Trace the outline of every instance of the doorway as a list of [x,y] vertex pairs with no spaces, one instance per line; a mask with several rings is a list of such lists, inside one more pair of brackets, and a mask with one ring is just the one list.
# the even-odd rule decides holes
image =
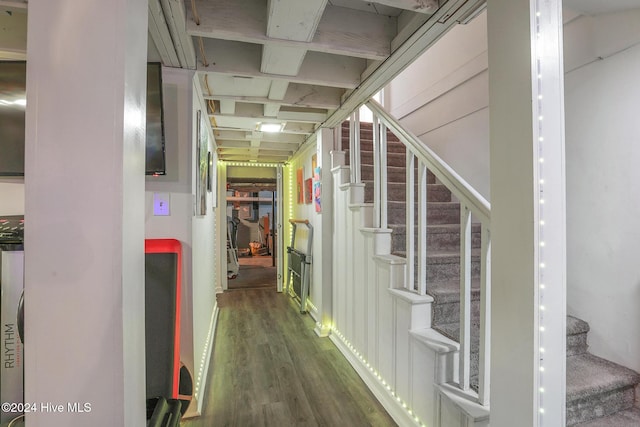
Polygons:
[[278,251],[278,230],[279,219],[278,168],[266,168],[235,166],[229,166],[227,170],[227,212],[228,242],[228,290],[263,288],[278,289],[279,262]]

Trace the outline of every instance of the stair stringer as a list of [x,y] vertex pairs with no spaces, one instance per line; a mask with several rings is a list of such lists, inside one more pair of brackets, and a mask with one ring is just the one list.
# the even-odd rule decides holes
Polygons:
[[406,259],[391,254],[391,229],[372,228],[373,218],[373,206],[364,202],[364,185],[349,183],[350,169],[342,164],[344,156],[334,152],[333,161],[335,222],[334,226],[333,321],[330,338],[359,374],[373,393],[399,425],[430,425],[445,427],[454,419],[466,426],[484,426],[488,421],[488,409],[473,402],[473,396],[459,396],[448,392],[446,386],[457,379],[458,344],[430,328],[432,296],[421,296],[404,288],[406,280]]

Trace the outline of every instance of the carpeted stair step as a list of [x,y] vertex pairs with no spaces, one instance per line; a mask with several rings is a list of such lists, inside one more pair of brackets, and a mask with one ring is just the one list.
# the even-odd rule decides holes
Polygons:
[[[387,153],[394,153],[401,154],[406,157],[406,146],[401,142],[396,139],[389,139],[392,134],[388,133],[387,142]],[[373,152],[373,141],[370,136],[368,137],[361,136],[360,143],[361,151],[366,151]],[[349,153],[350,143],[349,139],[348,135],[343,135],[342,144],[342,151]]]
[[625,410],[609,416],[589,421],[582,423],[574,424],[575,427],[636,427],[640,426],[640,409],[635,408],[633,409]]
[[[435,329],[443,325],[458,325],[459,321],[460,307],[460,286],[459,279],[435,282],[427,282],[427,294],[431,295],[434,299],[432,306],[432,324]],[[472,279],[471,298],[472,304],[471,309],[472,315],[472,319],[479,319],[480,307],[480,281],[477,277]],[[445,335],[452,339],[457,340],[457,331],[455,336],[445,333]]]
[[[371,140],[373,133],[373,128],[372,123],[368,122],[360,122],[360,134],[362,139],[367,139]],[[342,137],[344,141],[346,135],[348,141],[349,130],[350,126],[349,120],[342,123]],[[398,141],[398,138],[389,130],[387,130],[387,139],[393,141]]]
[[571,426],[615,414],[621,411],[625,411],[633,408],[635,400],[635,387],[640,381],[640,375],[634,371],[588,353],[567,357],[567,396],[566,400],[567,410],[566,422],[567,426]]
[[572,356],[586,353],[588,349],[587,339],[587,335],[590,329],[588,323],[572,316],[567,316],[567,321],[566,325],[567,333],[566,351],[568,356]]
[[[404,153],[399,153],[387,152],[387,166],[393,166],[400,167],[404,168],[406,164],[406,157]],[[361,165],[373,165],[373,152],[366,150],[363,147],[360,154],[361,156]]]
[[[428,202],[451,202],[451,193],[443,184],[427,184],[427,198]],[[403,183],[388,183],[387,188],[387,193],[388,201],[393,201],[404,202],[406,198],[406,185]],[[373,181],[366,180],[362,179],[365,184],[365,202],[373,202]]]
[[[460,204],[456,202],[429,202],[427,208],[427,224],[439,225],[442,224],[460,224]],[[402,225],[406,223],[406,206],[405,202],[388,201],[388,223],[395,225]]]
[[[459,252],[441,252],[435,253],[427,254],[427,283],[446,283],[455,280],[459,280],[460,268],[460,256]],[[480,250],[472,250],[471,261],[471,279],[480,277]]]
[[[400,167],[394,166],[387,166],[387,181],[389,182],[406,183],[405,166]],[[362,164],[361,167],[361,180],[373,180],[373,165],[366,165]],[[427,183],[435,183],[435,178],[432,182]]]
[[[458,251],[460,248],[460,224],[436,224],[434,225],[427,225],[427,251]],[[394,225],[392,235],[392,252],[403,251],[406,247],[406,225]],[[481,228],[480,224],[472,224],[472,248],[480,248],[481,242]]]

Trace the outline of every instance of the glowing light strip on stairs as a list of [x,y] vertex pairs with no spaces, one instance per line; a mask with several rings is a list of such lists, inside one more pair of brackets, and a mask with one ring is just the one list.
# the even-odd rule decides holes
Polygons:
[[409,405],[398,396],[395,391],[375,369],[364,357],[347,339],[333,324],[331,327],[332,334],[338,337],[343,343],[364,366],[383,387],[386,392],[399,404],[411,419],[415,422],[417,426],[424,427],[428,427],[415,413]]

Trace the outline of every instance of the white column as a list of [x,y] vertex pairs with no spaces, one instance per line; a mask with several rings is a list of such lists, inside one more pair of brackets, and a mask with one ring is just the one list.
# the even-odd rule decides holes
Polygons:
[[321,260],[321,264],[313,267],[322,269],[321,291],[321,297],[320,301],[315,302],[318,310],[318,316],[315,331],[319,336],[325,336],[329,334],[332,322],[333,280],[333,175],[331,171],[331,152],[334,146],[334,134],[333,129],[323,128],[318,132],[317,144],[320,155],[318,163],[321,167],[321,194],[322,211],[320,218],[321,224],[320,233],[314,233],[314,239],[319,239],[321,247],[321,257],[315,258]]
[[491,395],[491,427],[513,426],[515,419],[520,426],[564,426],[565,385],[565,249],[564,139],[561,0],[488,0],[488,26],[490,85],[492,244]]
[[[29,3],[28,25],[26,151],[25,190],[26,194],[25,275],[25,376],[26,382],[25,401],[44,405],[36,412],[27,414],[26,423],[31,426],[142,426],[145,422],[144,273],[144,220],[145,98],[148,2],[128,0],[98,1],[34,0]],[[90,412],[74,413],[67,404],[90,404]]]

